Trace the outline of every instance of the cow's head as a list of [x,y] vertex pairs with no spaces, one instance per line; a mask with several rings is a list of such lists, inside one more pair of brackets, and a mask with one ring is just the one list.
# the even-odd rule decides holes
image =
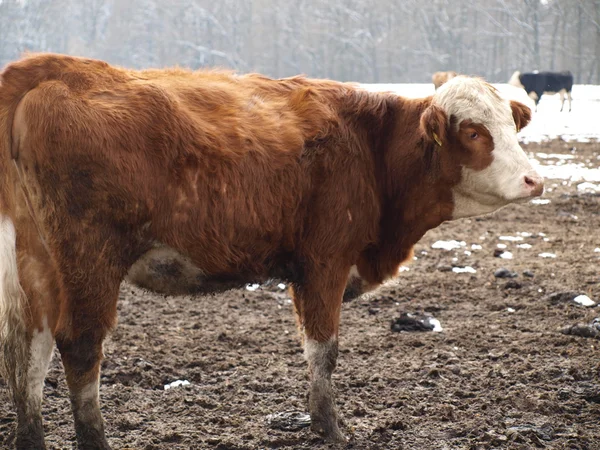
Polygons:
[[510,203],[524,200],[541,195],[543,191],[543,179],[533,168],[517,139],[517,132],[530,122],[531,110],[521,103],[501,98],[495,88],[479,78],[458,76],[442,86],[433,97],[432,103],[424,112],[421,118],[421,126],[425,135],[441,153],[444,163],[452,165],[460,174],[460,180],[453,186],[454,208],[452,219],[488,213]]

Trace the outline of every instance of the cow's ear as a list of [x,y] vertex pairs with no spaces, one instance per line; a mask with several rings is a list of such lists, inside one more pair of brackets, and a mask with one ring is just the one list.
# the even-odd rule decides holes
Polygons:
[[517,101],[511,100],[510,103],[515,124],[518,132],[526,126],[530,122],[531,118],[531,109],[527,106]]
[[436,146],[443,146],[446,142],[447,136],[448,118],[444,110],[439,106],[432,104],[425,110],[421,116],[420,122],[420,126],[423,133],[429,141],[435,143]]

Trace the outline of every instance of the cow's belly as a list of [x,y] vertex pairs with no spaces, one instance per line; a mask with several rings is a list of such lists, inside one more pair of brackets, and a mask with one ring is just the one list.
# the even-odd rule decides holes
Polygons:
[[204,294],[221,292],[243,287],[248,283],[258,281],[235,274],[228,276],[208,276],[187,257],[167,246],[158,246],[149,251],[133,264],[128,273],[127,280],[138,286],[161,294],[174,295]]
[[[186,256],[167,246],[159,246],[151,249],[132,265],[127,275],[127,280],[135,285],[151,291],[167,295],[198,295],[222,292],[233,289],[243,288],[246,284],[264,282],[268,277],[254,277],[232,274],[225,276],[217,276],[207,275]],[[361,296],[366,293],[376,290],[380,286],[372,284],[361,278],[355,266],[353,266],[349,275],[343,299],[346,302]],[[290,281],[289,277],[275,277],[286,281]]]

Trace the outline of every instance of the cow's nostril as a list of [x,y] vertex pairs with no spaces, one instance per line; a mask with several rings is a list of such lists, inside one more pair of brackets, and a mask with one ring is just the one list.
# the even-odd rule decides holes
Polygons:
[[533,188],[536,187],[536,182],[531,178],[527,176],[525,176],[525,182],[528,186]]

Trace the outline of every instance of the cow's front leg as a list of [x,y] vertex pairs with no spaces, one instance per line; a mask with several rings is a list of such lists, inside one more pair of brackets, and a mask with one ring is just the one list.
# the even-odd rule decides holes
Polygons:
[[311,418],[311,429],[329,441],[345,441],[345,437],[339,429],[331,377],[336,365],[338,353],[338,335],[340,314],[343,294],[346,284],[348,270],[343,273],[336,273],[310,279],[308,283],[296,289],[294,293],[294,303],[300,328],[303,335],[305,355],[308,363],[310,377],[309,404],[309,411]]
[[338,350],[338,342],[335,336],[326,341],[322,342],[308,338],[305,341],[305,355],[308,362],[310,375],[309,408],[311,419],[311,429],[328,440],[335,441],[342,441],[346,440],[338,425],[338,417],[335,405],[335,398],[332,385],[331,377],[336,365]]

